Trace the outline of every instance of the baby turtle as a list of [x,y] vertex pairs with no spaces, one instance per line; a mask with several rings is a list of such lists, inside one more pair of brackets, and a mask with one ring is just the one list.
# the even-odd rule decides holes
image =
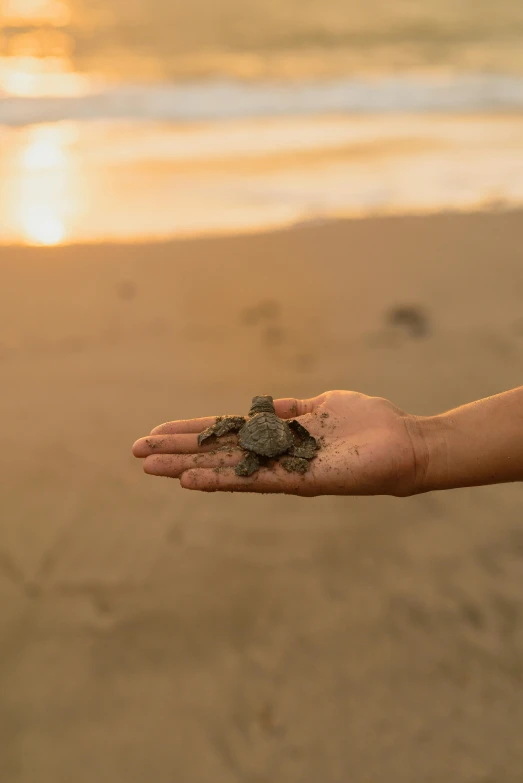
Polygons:
[[309,461],[315,457],[320,445],[297,420],[284,421],[276,415],[272,397],[268,395],[253,397],[248,417],[234,416],[218,417],[214,424],[198,435],[198,446],[211,436],[219,437],[231,432],[238,432],[238,443],[247,453],[244,459],[237,466],[235,471],[238,476],[249,476],[268,460],[280,457],[282,466],[289,472],[305,473],[309,467]]

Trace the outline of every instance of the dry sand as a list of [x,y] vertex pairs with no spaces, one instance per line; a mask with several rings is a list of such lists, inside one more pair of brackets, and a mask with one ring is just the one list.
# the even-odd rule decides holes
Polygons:
[[[0,249],[1,498],[0,507],[0,782],[5,783],[323,783],[521,783],[523,772],[523,490],[521,485],[462,490],[407,499],[203,495],[181,491],[177,482],[146,477],[130,454],[131,443],[163,420],[210,413],[243,412],[253,393],[305,396],[331,388],[350,388],[387,397],[410,412],[429,414],[523,383],[523,213],[374,220],[310,226],[268,235],[145,246]],[[428,335],[416,338],[386,320],[390,307],[421,307],[427,320]]]

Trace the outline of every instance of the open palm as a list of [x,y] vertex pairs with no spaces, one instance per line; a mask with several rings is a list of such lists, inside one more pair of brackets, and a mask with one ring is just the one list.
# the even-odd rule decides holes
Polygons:
[[283,419],[297,418],[319,442],[321,447],[305,475],[289,473],[276,461],[268,467],[262,467],[250,477],[238,477],[233,469],[242,459],[244,454],[237,444],[237,436],[229,435],[198,447],[197,435],[216,421],[215,417],[169,422],[156,427],[149,436],[138,440],[133,447],[133,453],[144,460],[144,469],[148,474],[178,478],[183,488],[207,491],[239,491],[287,493],[308,496],[327,494],[369,495],[374,494],[409,495],[415,491],[420,449],[415,418],[404,413],[387,400],[348,391],[330,391],[308,400],[282,399],[274,401],[276,413]]

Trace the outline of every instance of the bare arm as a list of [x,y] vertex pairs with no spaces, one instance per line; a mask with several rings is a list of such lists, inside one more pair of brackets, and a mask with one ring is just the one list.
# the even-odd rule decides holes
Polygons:
[[516,389],[474,402],[437,416],[417,419],[421,437],[418,461],[420,466],[418,492],[472,486],[523,481],[523,386]]
[[405,496],[436,490],[523,480],[523,387],[473,403],[433,417],[420,417],[405,413],[387,400],[350,391],[330,391],[308,400],[282,399],[275,401],[276,411],[281,418],[297,418],[323,444],[306,475],[290,474],[277,462],[248,477],[236,476],[234,469],[243,456],[235,435],[220,438],[220,448],[208,443],[198,445],[198,434],[216,421],[214,417],[168,422],[155,428],[150,435],[137,441],[132,449],[135,456],[144,459],[145,473],[179,479],[184,488],[206,491],[278,492],[309,496],[330,494],[341,495],[373,495],[382,494]]

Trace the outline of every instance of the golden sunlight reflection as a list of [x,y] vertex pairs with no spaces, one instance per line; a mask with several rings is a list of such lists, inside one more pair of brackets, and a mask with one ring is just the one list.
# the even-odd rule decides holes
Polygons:
[[127,241],[248,231],[325,218],[432,212],[444,209],[477,209],[489,205],[523,205],[523,117],[517,116],[486,118],[418,116],[403,117],[317,118],[230,121],[217,127],[201,125],[179,127],[167,124],[115,122],[59,123],[0,130],[0,242],[48,245],[76,242]]
[[54,128],[45,128],[41,127],[34,140],[29,143],[22,154],[22,160],[23,168],[27,171],[32,171],[46,169],[50,169],[62,166],[66,163],[66,155],[64,149],[59,140],[54,132]]
[[49,246],[61,243],[65,237],[65,230],[64,223],[49,212],[49,210],[45,210],[39,214],[35,211],[28,213],[23,216],[24,223],[23,226],[26,237],[29,242],[33,244],[40,244]]
[[33,25],[46,24],[56,26],[65,26],[70,20],[70,10],[67,3],[62,0],[4,0],[0,4],[1,11],[4,22],[8,22],[12,26],[22,26],[29,23]]
[[0,0],[0,32],[4,27],[8,30],[2,42],[0,61],[0,93],[16,97],[73,97],[85,95],[90,91],[91,82],[87,75],[77,72],[71,58],[74,47],[74,41],[67,26],[70,20],[70,8],[64,0]]
[[73,194],[73,162],[69,148],[71,142],[74,138],[74,132],[66,125],[43,126],[33,127],[28,134],[26,143],[20,149],[18,168],[18,197],[15,203],[15,217],[25,242],[32,244],[55,245],[65,240],[67,235],[67,223],[71,213],[71,198]]
[[19,56],[0,58],[0,90],[9,95],[20,97],[73,97],[88,94],[90,87],[90,81],[87,76],[72,72],[70,61],[64,57],[50,57],[40,58],[32,56]]

